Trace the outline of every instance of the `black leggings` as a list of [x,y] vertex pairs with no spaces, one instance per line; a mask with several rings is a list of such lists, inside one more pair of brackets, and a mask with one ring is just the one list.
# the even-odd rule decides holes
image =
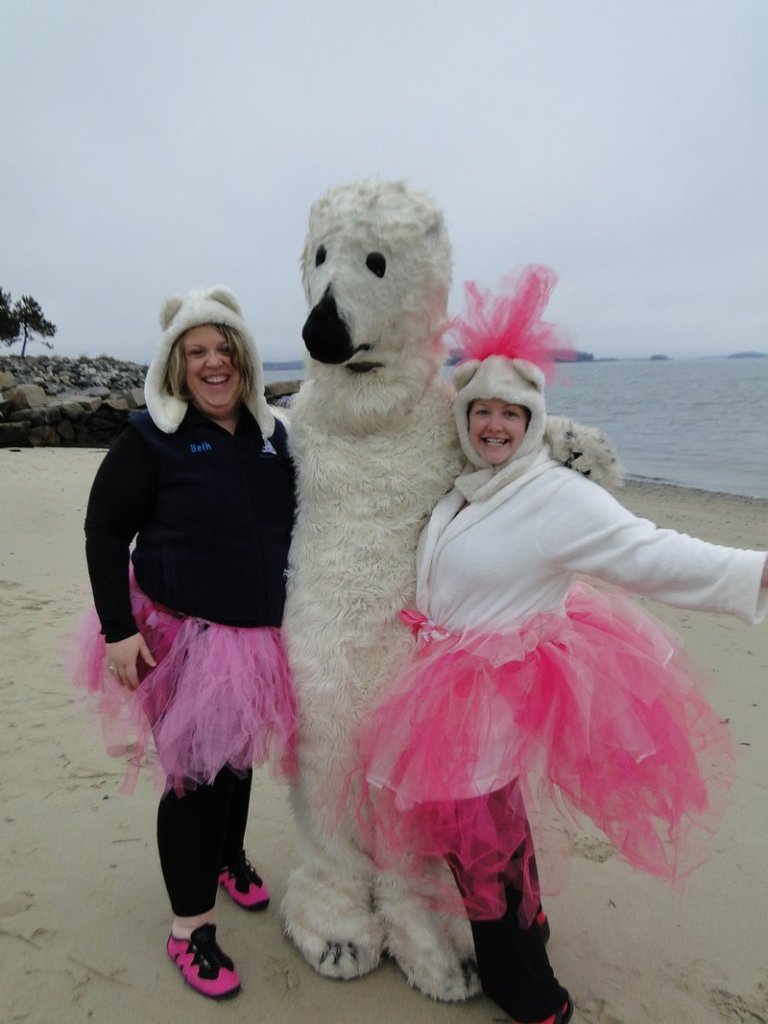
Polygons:
[[[517,1022],[539,1022],[560,1010],[568,997],[567,990],[560,985],[551,967],[540,927],[535,920],[529,927],[523,927],[518,919],[522,894],[515,885],[508,884],[504,888],[507,909],[501,918],[490,920],[470,920],[480,980],[483,991]],[[450,865],[460,891],[465,897],[473,884],[454,860]]]
[[569,995],[559,983],[550,965],[540,927],[536,922],[526,928],[521,927],[518,918],[519,893],[507,886],[507,911],[501,919],[487,921],[470,921],[471,925],[480,979],[483,991],[517,1022],[541,1021],[560,1010]]
[[202,914],[213,908],[216,900],[219,875],[222,868],[232,863],[243,850],[253,772],[239,778],[226,767],[219,772],[212,784],[186,790],[181,797],[171,790],[160,801],[157,818],[157,839],[162,871],[174,915],[181,917],[190,917]]

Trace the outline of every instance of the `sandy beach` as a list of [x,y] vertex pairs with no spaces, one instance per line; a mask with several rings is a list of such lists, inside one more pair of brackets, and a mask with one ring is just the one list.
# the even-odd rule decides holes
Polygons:
[[[62,642],[88,599],[82,525],[89,486],[103,452],[85,449],[0,449],[0,506],[5,537],[0,554],[0,608],[3,622],[0,737],[0,963],[0,1023],[193,1024],[207,1021],[332,1024],[396,1021],[400,1024],[482,1024],[505,1019],[484,996],[462,1004],[438,1004],[411,989],[391,962],[358,982],[331,982],[315,974],[283,936],[277,909],[294,859],[294,838],[286,791],[265,773],[256,777],[247,847],[270,884],[274,902],[266,912],[250,916],[223,899],[217,912],[222,945],[235,958],[244,982],[241,995],[217,1006],[186,989],[163,951],[170,917],[154,846],[156,793],[144,778],[131,797],[119,794],[122,766],[104,754],[98,735],[75,702],[63,668]],[[568,889],[546,903],[552,926],[550,954],[557,973],[576,998],[578,1024],[707,1024],[768,1022],[768,884],[768,625],[754,628],[733,619],[649,606],[684,637],[688,649],[718,680],[711,699],[730,724],[740,753],[730,807],[709,859],[680,894],[627,868],[596,833],[580,839]],[[630,483],[619,497],[630,509],[659,523],[717,542],[746,547],[768,548],[768,501]]]

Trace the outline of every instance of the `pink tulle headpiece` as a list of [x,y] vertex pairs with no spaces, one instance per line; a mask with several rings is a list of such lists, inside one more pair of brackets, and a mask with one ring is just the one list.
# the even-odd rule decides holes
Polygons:
[[502,279],[500,292],[496,294],[480,288],[473,282],[465,283],[466,313],[452,322],[451,332],[462,352],[462,361],[469,359],[481,361],[493,355],[525,360],[539,367],[549,380],[553,374],[555,360],[574,360],[576,354],[565,334],[554,325],[540,319],[558,278],[551,268],[541,265],[528,265],[518,275]]

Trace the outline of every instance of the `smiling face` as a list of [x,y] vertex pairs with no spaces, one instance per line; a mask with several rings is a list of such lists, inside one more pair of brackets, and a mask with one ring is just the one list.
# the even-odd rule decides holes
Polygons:
[[523,406],[509,403],[500,399],[477,399],[472,402],[468,414],[468,426],[469,438],[473,448],[489,466],[499,466],[504,464],[516,453],[523,441],[530,417],[528,409]]
[[242,376],[233,363],[229,342],[215,326],[206,324],[191,328],[180,338],[185,364],[185,388],[193,405],[205,415],[229,429],[233,429],[238,417],[243,388]]

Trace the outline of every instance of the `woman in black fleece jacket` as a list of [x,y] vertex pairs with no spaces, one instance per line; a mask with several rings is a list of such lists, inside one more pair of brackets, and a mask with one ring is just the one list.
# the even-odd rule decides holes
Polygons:
[[231,960],[218,946],[213,915],[219,884],[245,909],[261,909],[270,901],[267,887],[245,857],[244,846],[253,765],[274,757],[290,771],[296,705],[279,629],[282,620],[286,564],[294,511],[294,478],[283,425],[276,421],[264,398],[261,362],[236,298],[222,286],[168,299],[161,312],[162,338],[146,380],[147,412],[132,417],[107,454],[93,482],[85,522],[87,560],[98,621],[87,626],[77,682],[86,687],[100,710],[110,753],[129,753],[127,785],[131,786],[142,763],[156,756],[164,786],[156,820],[160,862],[174,917],[166,949],[189,985],[205,996],[221,999],[239,992],[240,980]]

